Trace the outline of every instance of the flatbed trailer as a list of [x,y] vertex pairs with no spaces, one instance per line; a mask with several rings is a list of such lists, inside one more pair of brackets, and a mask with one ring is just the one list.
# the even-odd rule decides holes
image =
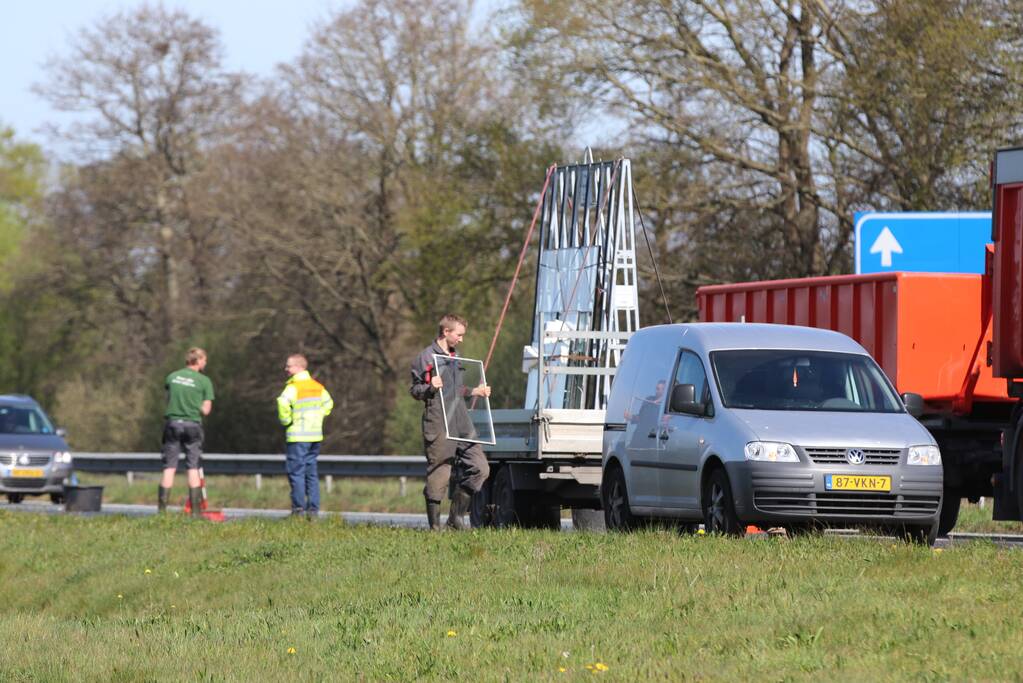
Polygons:
[[[496,445],[484,446],[491,469],[488,485],[472,499],[471,520],[474,526],[520,526],[538,528],[559,528],[562,508],[572,509],[576,528],[597,528],[603,525],[599,491],[601,478],[602,444],[606,410],[600,409],[541,407],[543,408],[492,410]],[[539,377],[613,377],[616,369],[556,364],[559,358],[541,355],[539,362]],[[558,332],[546,331],[544,337],[549,340],[583,341],[597,338],[619,340],[624,345],[631,333]],[[543,406],[543,387],[546,383],[541,380],[538,405]]]
[[484,489],[474,496],[471,512],[473,526],[558,527],[563,508],[571,508],[576,527],[591,528],[603,526],[599,493],[605,406],[615,371],[629,337],[639,326],[639,318],[631,164],[627,158],[594,162],[589,154],[584,162],[549,168],[534,220],[539,222],[533,329],[523,352],[523,371],[529,376],[522,409],[492,411],[496,444],[484,447],[492,471]]

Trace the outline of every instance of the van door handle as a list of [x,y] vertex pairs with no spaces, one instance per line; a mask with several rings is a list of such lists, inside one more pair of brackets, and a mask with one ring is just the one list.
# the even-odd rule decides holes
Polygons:
[[664,430],[660,433],[659,438],[661,440],[668,440],[669,438],[669,432],[666,430]]
[[648,438],[657,438],[657,435],[656,430],[651,430],[648,435]]

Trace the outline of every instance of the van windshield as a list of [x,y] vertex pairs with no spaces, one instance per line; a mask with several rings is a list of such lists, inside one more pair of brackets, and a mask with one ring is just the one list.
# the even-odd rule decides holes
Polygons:
[[31,406],[20,406],[0,405],[0,434],[53,434],[54,430],[50,422],[40,410]]
[[901,401],[873,359],[865,355],[799,350],[731,350],[712,352],[710,357],[723,403],[726,407],[766,410],[878,412],[887,413],[905,412]]

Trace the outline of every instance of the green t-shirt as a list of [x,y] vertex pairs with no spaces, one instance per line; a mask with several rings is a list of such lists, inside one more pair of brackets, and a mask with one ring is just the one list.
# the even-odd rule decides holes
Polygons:
[[171,373],[167,376],[165,383],[168,395],[168,401],[165,417],[169,419],[189,420],[197,422],[202,421],[201,407],[204,400],[214,400],[213,385],[209,378],[199,372],[186,367]]

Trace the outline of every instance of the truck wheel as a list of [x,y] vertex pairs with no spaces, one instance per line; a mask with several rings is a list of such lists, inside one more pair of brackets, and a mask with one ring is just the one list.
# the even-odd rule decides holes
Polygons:
[[704,513],[704,528],[707,533],[717,533],[732,536],[739,536],[742,532],[742,527],[736,515],[733,497],[727,474],[723,468],[717,467],[712,471],[704,484],[702,495],[702,505]]
[[606,530],[606,527],[603,510],[572,508],[572,515],[573,526],[577,531],[602,532]]
[[943,495],[938,524],[937,529],[937,534],[941,536],[945,536],[955,527],[961,506],[962,494],[960,490],[953,488],[945,488]]
[[491,502],[492,492],[492,479],[488,478],[479,492],[474,494],[471,501],[469,512],[471,526],[475,528],[493,527],[493,507]]
[[512,483],[510,467],[504,466],[499,468],[494,478],[490,494],[491,526],[502,528],[518,525],[519,521],[515,504],[515,494]]
[[18,493],[8,493],[7,496],[8,503],[13,504],[20,504],[24,499],[24,494]]
[[637,520],[630,510],[624,472],[620,466],[614,465],[605,473],[601,488],[606,530],[611,531],[630,531],[636,527]]
[[63,493],[51,493],[50,496],[51,503],[57,505],[63,504],[65,502],[65,498]]

